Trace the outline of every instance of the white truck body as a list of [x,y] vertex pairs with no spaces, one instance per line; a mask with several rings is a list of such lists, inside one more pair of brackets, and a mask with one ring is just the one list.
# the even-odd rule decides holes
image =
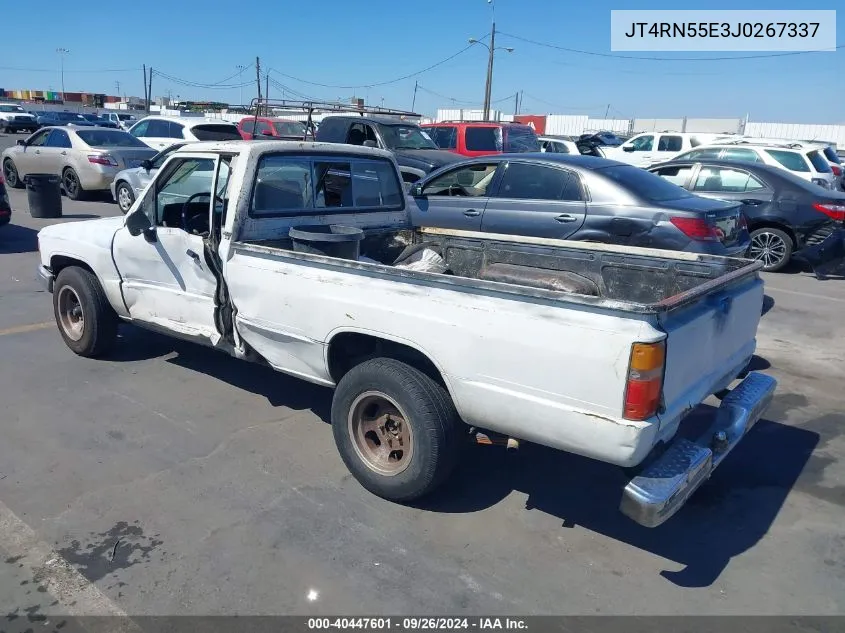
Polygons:
[[[696,443],[673,439],[687,414],[711,394],[727,388],[752,359],[764,290],[755,263],[692,254],[508,236],[424,229],[415,239],[439,245],[454,274],[418,272],[384,264],[295,251],[286,240],[291,226],[338,224],[336,213],[261,217],[253,212],[253,191],[263,157],[283,155],[390,161],[398,183],[402,183],[390,154],[375,149],[326,144],[266,141],[194,144],[175,151],[126,216],[45,227],[39,234],[42,277],[52,293],[63,289],[63,271],[75,267],[90,270],[118,318],[218,348],[237,357],[265,362],[278,370],[321,385],[342,387],[350,370],[365,358],[351,348],[364,344],[400,352],[398,357],[429,371],[444,388],[463,424],[569,451],[621,466],[638,466],[651,456],[656,460],[626,487],[622,510],[643,525],[657,525],[672,515],[762,414],[774,390],[774,380],[753,373],[725,399],[708,437]],[[208,205],[208,233],[200,235],[172,226],[143,226],[146,210],[182,160],[214,160],[219,202]],[[597,279],[598,296],[572,294],[542,284],[492,281],[474,269],[481,260],[535,263],[518,269],[537,271],[536,262],[550,262],[551,276],[568,264]],[[626,417],[635,344],[665,346],[665,360],[660,369],[660,406],[644,420]],[[385,236],[408,235],[404,203],[393,209],[345,210],[341,223]],[[54,300],[58,325],[72,349],[82,354],[66,336],[68,319],[61,296]],[[652,452],[660,443],[670,446],[663,458]],[[364,485],[389,499],[390,495],[359,477]],[[725,439],[709,444],[726,428]],[[221,204],[227,209],[217,227]]]

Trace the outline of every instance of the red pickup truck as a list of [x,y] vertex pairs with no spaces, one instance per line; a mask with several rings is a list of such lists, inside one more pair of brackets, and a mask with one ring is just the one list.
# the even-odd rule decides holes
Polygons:
[[530,126],[518,123],[496,122],[443,121],[436,123],[421,125],[439,147],[462,155],[471,157],[505,153],[540,152],[539,138]]
[[265,138],[277,140],[313,140],[313,133],[308,132],[305,122],[279,118],[246,116],[238,124],[238,129],[242,137],[246,140],[251,140],[255,138]]

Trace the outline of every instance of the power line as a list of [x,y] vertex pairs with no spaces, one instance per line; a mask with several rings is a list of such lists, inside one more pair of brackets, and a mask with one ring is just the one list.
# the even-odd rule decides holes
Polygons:
[[[72,69],[66,68],[64,73],[106,73],[129,72],[137,72],[137,67],[133,68],[103,69]],[[46,72],[53,73],[57,71],[54,69],[28,68],[18,67],[0,66],[0,70],[10,71],[33,72]]]
[[594,111],[596,112],[607,106],[606,104],[587,106],[566,106],[550,102],[532,95],[526,92],[522,93],[532,100],[546,105],[552,107],[564,110],[575,110]]
[[180,85],[197,88],[206,89],[223,89],[227,90],[240,88],[248,85],[252,85],[252,82],[245,82],[233,84],[224,84],[221,82],[231,79],[240,73],[237,73],[233,76],[216,83],[202,83],[183,79],[170,75],[159,70],[155,70],[155,74],[167,80]]
[[[429,94],[452,102],[458,104],[476,106],[482,105],[478,101],[463,100],[447,96],[426,88],[422,85],[418,85],[418,89]],[[491,103],[498,103],[510,100],[517,94],[514,93],[507,96],[491,101]]]
[[[580,50],[537,41],[508,33],[496,31],[501,35],[527,43],[543,47],[567,52],[608,58],[627,59],[645,61],[697,61],[701,62],[716,61],[728,61],[752,59],[771,58],[800,55],[821,52],[829,52],[829,50],[797,51],[736,56],[710,57],[666,57],[640,56]],[[835,46],[836,50],[845,48],[845,44]]]
[[464,53],[474,46],[474,44],[470,44],[446,58],[439,61],[421,70],[393,79],[386,81],[368,84],[356,85],[343,85],[325,84],[314,82],[283,73],[273,68],[269,71],[298,82],[323,88],[342,89],[373,88],[397,83],[420,75],[444,64]]

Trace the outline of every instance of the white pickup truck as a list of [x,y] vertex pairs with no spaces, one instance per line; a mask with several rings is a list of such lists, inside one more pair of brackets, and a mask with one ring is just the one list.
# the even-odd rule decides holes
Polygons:
[[[731,389],[752,358],[763,299],[758,263],[695,254],[478,233],[409,229],[398,168],[388,153],[372,148],[320,143],[231,141],[189,144],[173,153],[125,216],[49,226],[39,231],[40,275],[52,295],[56,321],[64,341],[75,353],[96,358],[109,352],[121,320],[195,341],[335,390],[331,414],[334,437],[343,460],[360,483],[378,496],[403,503],[431,492],[446,480],[470,434],[485,430],[488,437],[522,439],[626,467],[642,466],[622,493],[621,511],[642,525],[657,526],[675,513],[762,415],[774,392],[775,380],[753,372]],[[332,242],[301,242],[292,227],[336,227],[326,240],[359,230],[359,253],[338,254]],[[723,398],[706,433],[691,440],[679,432],[688,413],[716,392]],[[406,265],[413,251],[441,261],[441,273]]]

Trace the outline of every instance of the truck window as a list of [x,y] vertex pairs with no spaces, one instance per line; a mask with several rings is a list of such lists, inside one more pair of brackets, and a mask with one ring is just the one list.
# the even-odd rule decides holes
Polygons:
[[254,118],[246,118],[241,121],[240,125],[240,129],[245,133],[252,134],[255,128],[255,122]]
[[353,207],[351,171],[351,166],[349,162],[337,162],[315,161],[314,168],[316,186],[315,191],[316,206],[319,208],[348,207]]
[[155,206],[155,217],[157,226],[182,228],[182,208],[189,197],[195,194],[204,193],[209,196],[194,201],[191,206],[198,205],[204,205],[207,210],[210,204],[210,196],[214,172],[214,160],[201,158],[185,158],[178,163],[165,181],[156,189]]
[[444,149],[455,149],[457,145],[457,128],[453,126],[440,126],[438,127],[434,127],[424,128],[439,148]]
[[362,160],[352,162],[352,188],[355,207],[394,207],[401,206],[403,194],[392,165],[385,161],[366,161]]
[[355,123],[350,128],[347,134],[345,142],[346,144],[357,145],[363,145],[364,141],[367,140],[367,132],[363,123]]
[[465,130],[465,141],[466,149],[470,151],[478,151],[501,152],[503,147],[501,128],[487,127],[467,127]]
[[312,169],[310,160],[276,155],[262,157],[259,167],[250,210],[250,216],[275,215],[313,209],[312,184]]

